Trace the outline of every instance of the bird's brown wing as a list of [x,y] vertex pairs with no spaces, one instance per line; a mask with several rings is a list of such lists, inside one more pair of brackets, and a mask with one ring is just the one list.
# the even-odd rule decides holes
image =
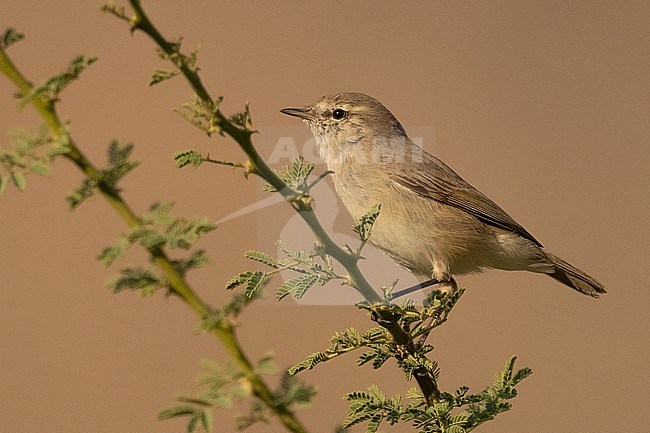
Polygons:
[[415,171],[411,165],[410,171],[401,169],[397,166],[388,173],[390,179],[399,185],[412,191],[419,195],[462,210],[490,225],[516,233],[542,247],[541,243],[534,238],[531,234],[495,203],[464,180],[443,162],[425,152],[425,159],[422,165]]

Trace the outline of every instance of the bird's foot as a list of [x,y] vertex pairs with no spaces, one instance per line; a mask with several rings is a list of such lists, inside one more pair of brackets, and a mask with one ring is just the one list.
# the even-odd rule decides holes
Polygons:
[[450,279],[446,281],[442,281],[437,283],[438,284],[434,284],[434,289],[446,294],[452,294],[458,291],[458,287],[457,284],[454,279],[450,277]]

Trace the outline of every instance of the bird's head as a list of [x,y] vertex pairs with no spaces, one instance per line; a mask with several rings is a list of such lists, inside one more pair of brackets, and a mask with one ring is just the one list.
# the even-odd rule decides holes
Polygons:
[[384,146],[390,146],[394,147],[396,142],[401,145],[407,137],[404,129],[392,113],[377,100],[362,93],[339,93],[325,96],[312,104],[301,108],[286,108],[281,110],[282,113],[302,119],[309,125],[320,149],[321,155],[329,165],[336,165],[335,161],[342,162],[348,158],[359,159],[360,156],[366,156],[370,153],[381,153]]

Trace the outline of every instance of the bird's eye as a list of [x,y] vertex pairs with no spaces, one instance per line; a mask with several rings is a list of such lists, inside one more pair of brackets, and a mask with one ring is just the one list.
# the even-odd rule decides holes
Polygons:
[[347,116],[348,112],[342,109],[338,108],[332,111],[332,118],[336,120],[341,120],[343,119]]

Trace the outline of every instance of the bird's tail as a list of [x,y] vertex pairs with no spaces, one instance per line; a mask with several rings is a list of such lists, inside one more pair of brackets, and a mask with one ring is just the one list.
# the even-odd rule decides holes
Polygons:
[[551,262],[554,268],[553,272],[548,273],[549,276],[581,293],[598,299],[600,295],[606,293],[605,287],[589,275],[573,266],[567,262],[552,254],[545,252],[548,258]]

